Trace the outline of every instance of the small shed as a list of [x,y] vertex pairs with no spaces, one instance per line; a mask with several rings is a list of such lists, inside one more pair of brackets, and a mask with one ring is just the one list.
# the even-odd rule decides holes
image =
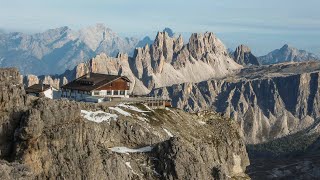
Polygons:
[[43,96],[48,98],[53,99],[54,93],[54,91],[58,91],[51,86],[46,84],[35,84],[25,89],[27,94],[32,95],[37,97],[41,97]]

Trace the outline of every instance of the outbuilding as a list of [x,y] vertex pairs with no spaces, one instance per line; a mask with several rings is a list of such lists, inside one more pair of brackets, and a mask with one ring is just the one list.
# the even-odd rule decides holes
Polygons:
[[35,84],[25,89],[27,94],[32,95],[37,97],[41,97],[43,96],[48,98],[53,99],[54,95],[54,92],[57,92],[57,90],[51,86],[46,84]]

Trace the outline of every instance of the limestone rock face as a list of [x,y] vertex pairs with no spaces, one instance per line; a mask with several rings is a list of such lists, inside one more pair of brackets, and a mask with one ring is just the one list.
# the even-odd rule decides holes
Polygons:
[[241,45],[237,47],[233,55],[234,57],[235,62],[237,62],[237,63],[245,66],[248,65],[260,65],[260,64],[257,58],[251,53],[251,49],[247,46],[243,45]]
[[157,36],[151,49],[152,64],[153,70],[154,68],[155,73],[161,73],[163,69],[164,63],[171,63],[173,56],[173,39],[170,37],[169,36],[167,32],[159,32],[157,35]]
[[[246,178],[245,170],[249,163],[244,142],[239,131],[238,124],[215,113],[209,111],[196,114],[192,114],[176,109],[165,109],[151,110],[143,105],[90,104],[73,102],[62,100],[52,100],[45,98],[38,98],[25,95],[22,84],[17,88],[12,83],[21,75],[15,70],[0,70],[0,80],[2,91],[0,91],[0,141],[0,172],[3,179],[131,179],[213,179]],[[119,153],[127,148],[136,150],[139,152]],[[101,118],[106,121],[98,123]],[[125,56],[118,56],[119,60]],[[6,161],[10,157],[11,163]],[[84,115],[91,112],[89,116]]]
[[320,116],[320,90],[319,86],[320,82],[319,73],[320,67],[320,63],[311,62],[309,63],[297,63],[282,65],[276,65],[267,67],[251,68],[244,69],[236,75],[220,80],[211,80],[198,83],[185,83],[163,88],[156,89],[153,93],[159,96],[165,96],[173,98],[173,105],[191,112],[195,112],[208,109],[212,109],[234,119],[240,123],[247,144],[254,144],[268,141],[298,132],[309,127],[315,123]]
[[[149,93],[151,89],[168,86],[175,84],[187,82],[200,82],[212,78],[221,78],[229,75],[242,68],[243,67],[230,58],[223,43],[212,33],[196,34],[192,34],[188,44],[184,44],[182,36],[174,37],[170,37],[167,32],[159,32],[154,42],[151,46],[147,45],[142,48],[136,48],[133,57],[130,57],[126,54],[119,53],[115,58],[110,57],[103,53],[93,58],[89,62],[93,72],[122,75],[128,76],[128,77],[132,82],[132,92],[135,94],[145,94]],[[81,63],[71,71],[67,71],[59,76],[60,81],[61,83],[64,76],[69,81],[84,74],[84,65]]]
[[48,84],[57,89],[59,89],[60,86],[64,84],[62,83],[66,83],[66,78],[61,78],[47,75],[45,76],[40,76],[40,77],[33,75],[28,75],[23,77],[23,84],[27,87],[32,86],[32,85],[41,83]]
[[16,128],[19,124],[24,112],[27,108],[31,101],[29,96],[27,97],[25,96],[25,92],[23,87],[20,83],[20,76],[19,72],[15,69],[0,69],[0,130],[1,128],[0,135],[0,158],[4,158],[9,157],[10,153],[12,150],[14,142],[13,143],[14,136],[13,136]]
[[26,77],[25,75],[23,82],[24,80],[24,83],[26,86],[27,87],[31,86],[35,84],[39,84],[39,78],[37,76],[33,75],[27,75]]

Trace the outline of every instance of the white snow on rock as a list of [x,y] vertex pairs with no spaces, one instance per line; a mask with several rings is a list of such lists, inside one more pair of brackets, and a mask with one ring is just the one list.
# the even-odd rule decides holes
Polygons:
[[125,162],[126,166],[130,168],[131,170],[132,168],[130,162]]
[[166,129],[164,127],[163,129],[167,134],[169,137],[173,137],[173,134]]
[[148,106],[144,104],[143,104],[147,109],[153,112],[154,112],[154,110]]
[[145,111],[138,108],[137,107],[125,104],[120,104],[117,106],[122,107],[129,109],[133,111],[145,113],[143,112],[151,112],[149,111]]
[[145,122],[149,122],[150,121],[146,118],[137,116],[139,117],[136,117],[141,121]]
[[117,147],[109,148],[112,152],[123,153],[140,153],[151,152],[153,148],[152,146],[145,146],[147,147],[143,147],[138,149],[133,149],[125,147]]
[[109,124],[111,120],[112,120],[116,121],[118,117],[116,114],[107,113],[103,111],[97,111],[93,112],[91,111],[81,110],[81,116],[90,121],[91,121],[95,122],[100,123],[104,121],[108,122]]
[[125,116],[131,116],[131,113],[125,111],[118,107],[109,107],[109,109],[114,110],[121,114]]
[[165,107],[165,110],[169,111],[173,113],[176,113],[170,109],[171,108]]

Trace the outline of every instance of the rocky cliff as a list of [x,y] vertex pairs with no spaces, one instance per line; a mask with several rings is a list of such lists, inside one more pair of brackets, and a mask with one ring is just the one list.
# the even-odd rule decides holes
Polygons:
[[233,57],[236,63],[246,66],[249,65],[255,65],[259,66],[260,64],[260,63],[256,57],[251,53],[251,49],[247,46],[243,45],[239,45],[241,46],[238,46],[233,54]]
[[296,48],[290,46],[286,44],[281,48],[273,51],[264,56],[259,57],[259,61],[263,64],[273,64],[287,62],[296,62],[311,61],[315,61],[320,60],[320,58],[316,55],[312,53],[308,52],[304,50],[300,50]]
[[71,102],[64,100],[53,100],[42,98],[37,98],[25,95],[23,87],[20,83],[20,76],[16,69],[0,69],[0,84],[2,91],[0,91],[0,159],[0,172],[2,179],[130,179],[217,179],[248,178],[244,172],[249,163],[244,143],[239,132],[237,123],[212,112],[204,112],[196,114],[192,114],[175,109],[163,109],[153,110],[143,105],[113,104],[90,104]]
[[[101,54],[90,60],[90,65],[93,72],[123,75],[127,76],[132,82],[132,91],[136,94],[147,94],[152,89],[185,82],[198,82],[212,78],[221,78],[231,74],[236,70],[243,67],[230,58],[223,43],[212,33],[207,32],[203,34],[199,33],[192,34],[187,44],[183,43],[182,36],[174,37],[170,37],[167,32],[159,32],[154,42],[151,46],[147,45],[145,47],[135,49],[133,57],[130,57],[126,54],[119,53],[115,58],[110,57],[105,54]],[[64,78],[71,80],[77,77],[81,76],[85,73],[84,64],[79,64],[72,72],[68,71],[57,78],[61,79]]]
[[294,63],[242,69],[237,75],[219,80],[211,80],[198,83],[185,83],[163,88],[156,89],[153,93],[159,96],[165,96],[173,98],[173,105],[191,112],[207,109],[213,109],[218,112],[239,121],[245,137],[246,143],[253,144],[269,141],[275,139],[298,132],[313,125],[320,116],[320,91],[319,84],[320,80],[319,75],[320,67],[320,63],[312,62]]

